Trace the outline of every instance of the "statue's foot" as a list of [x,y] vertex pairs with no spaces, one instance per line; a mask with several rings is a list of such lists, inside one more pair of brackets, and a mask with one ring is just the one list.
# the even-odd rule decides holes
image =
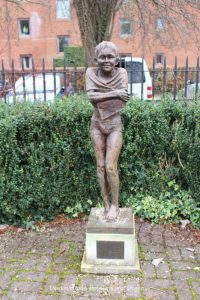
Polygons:
[[119,213],[119,209],[118,206],[116,206],[112,204],[109,210],[109,212],[108,212],[106,217],[108,221],[112,221],[116,220],[117,217]]

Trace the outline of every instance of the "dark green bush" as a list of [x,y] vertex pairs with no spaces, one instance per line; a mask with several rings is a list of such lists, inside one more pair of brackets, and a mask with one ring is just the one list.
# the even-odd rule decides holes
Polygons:
[[53,61],[54,59],[54,63],[55,67],[63,67],[64,65],[64,59],[62,58],[54,58]]
[[71,63],[75,61],[77,66],[81,67],[85,65],[85,55],[84,48],[79,46],[69,46],[64,48],[64,54],[68,62],[69,61]]
[[[66,60],[66,66],[67,66],[73,67],[75,62],[77,67],[84,67],[85,65],[85,53],[83,48],[79,46],[69,46],[64,48],[64,56]],[[64,65],[64,59],[62,58],[56,58],[54,59],[55,67],[63,67]]]
[[[84,96],[77,96],[50,104],[19,104],[11,107],[1,104],[0,110],[0,223],[5,222],[16,224],[36,220],[51,219],[57,214],[63,212],[74,215],[79,212],[87,210],[101,202],[97,182],[95,160],[89,134],[89,130],[92,107]],[[196,104],[186,107],[181,104],[167,101],[157,105],[134,100],[130,100],[122,114],[124,126],[124,145],[120,156],[119,167],[121,186],[120,201],[123,206],[131,205],[136,212],[143,217],[147,217],[153,221],[173,222],[183,218],[188,218],[197,226],[200,220],[199,206],[200,192],[200,106]]]

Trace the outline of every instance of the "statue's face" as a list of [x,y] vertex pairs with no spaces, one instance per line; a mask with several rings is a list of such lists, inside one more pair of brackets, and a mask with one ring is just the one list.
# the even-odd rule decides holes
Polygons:
[[110,48],[106,47],[108,48],[105,48],[100,51],[98,56],[96,60],[98,65],[100,69],[103,73],[111,73],[114,68],[116,64],[117,60],[117,56],[114,50]]

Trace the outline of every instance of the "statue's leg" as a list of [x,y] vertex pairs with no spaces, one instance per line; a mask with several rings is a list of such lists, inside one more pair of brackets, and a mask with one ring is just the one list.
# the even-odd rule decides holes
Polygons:
[[102,198],[103,198],[103,202],[105,211],[106,214],[108,212],[110,207],[109,198],[109,194],[107,177],[105,167],[105,163],[106,143],[106,136],[98,129],[94,127],[96,126],[92,126],[90,132],[92,142],[95,153],[97,166],[97,173],[98,181]]
[[110,209],[107,215],[107,219],[112,220],[116,219],[117,216],[119,211],[119,179],[117,166],[118,160],[122,145],[122,131],[119,129],[120,130],[112,131],[107,138],[107,142],[106,163],[106,170],[110,187],[112,197],[112,201]]

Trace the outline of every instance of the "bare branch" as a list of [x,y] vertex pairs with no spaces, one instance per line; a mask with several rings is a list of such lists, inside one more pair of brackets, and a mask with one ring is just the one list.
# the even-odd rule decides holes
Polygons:
[[[81,36],[82,43],[91,62],[93,60],[94,48],[98,43],[104,40],[110,40],[112,34],[114,21],[116,13],[120,9],[125,16],[130,18],[133,22],[134,28],[134,32],[141,37],[140,43],[143,49],[147,46],[147,40],[159,39],[161,45],[168,47],[175,45],[188,46],[188,43],[192,42],[197,44],[200,49],[200,25],[200,18],[199,14],[200,4],[200,0],[195,1],[193,0],[145,0],[147,1],[139,0],[72,0],[77,14]],[[49,4],[47,0],[23,0],[23,4],[29,3],[48,6]],[[1,0],[12,5],[16,5],[22,9],[21,1],[15,0]],[[156,20],[160,18],[163,23],[163,28],[156,28]]]
[[[200,1],[170,0],[149,0],[145,1],[145,6],[143,0],[138,0],[132,1],[130,0],[125,3],[123,7],[124,14],[130,18],[134,23],[134,32],[140,32],[141,40],[141,44],[145,38],[145,43],[147,46],[147,42],[153,39],[159,39],[161,44],[166,47],[170,47],[180,45],[183,47],[192,42],[196,44],[197,46],[200,45],[200,29],[199,25],[200,21],[199,11],[200,5]],[[162,20],[163,28],[156,28],[156,20],[158,19]]]

